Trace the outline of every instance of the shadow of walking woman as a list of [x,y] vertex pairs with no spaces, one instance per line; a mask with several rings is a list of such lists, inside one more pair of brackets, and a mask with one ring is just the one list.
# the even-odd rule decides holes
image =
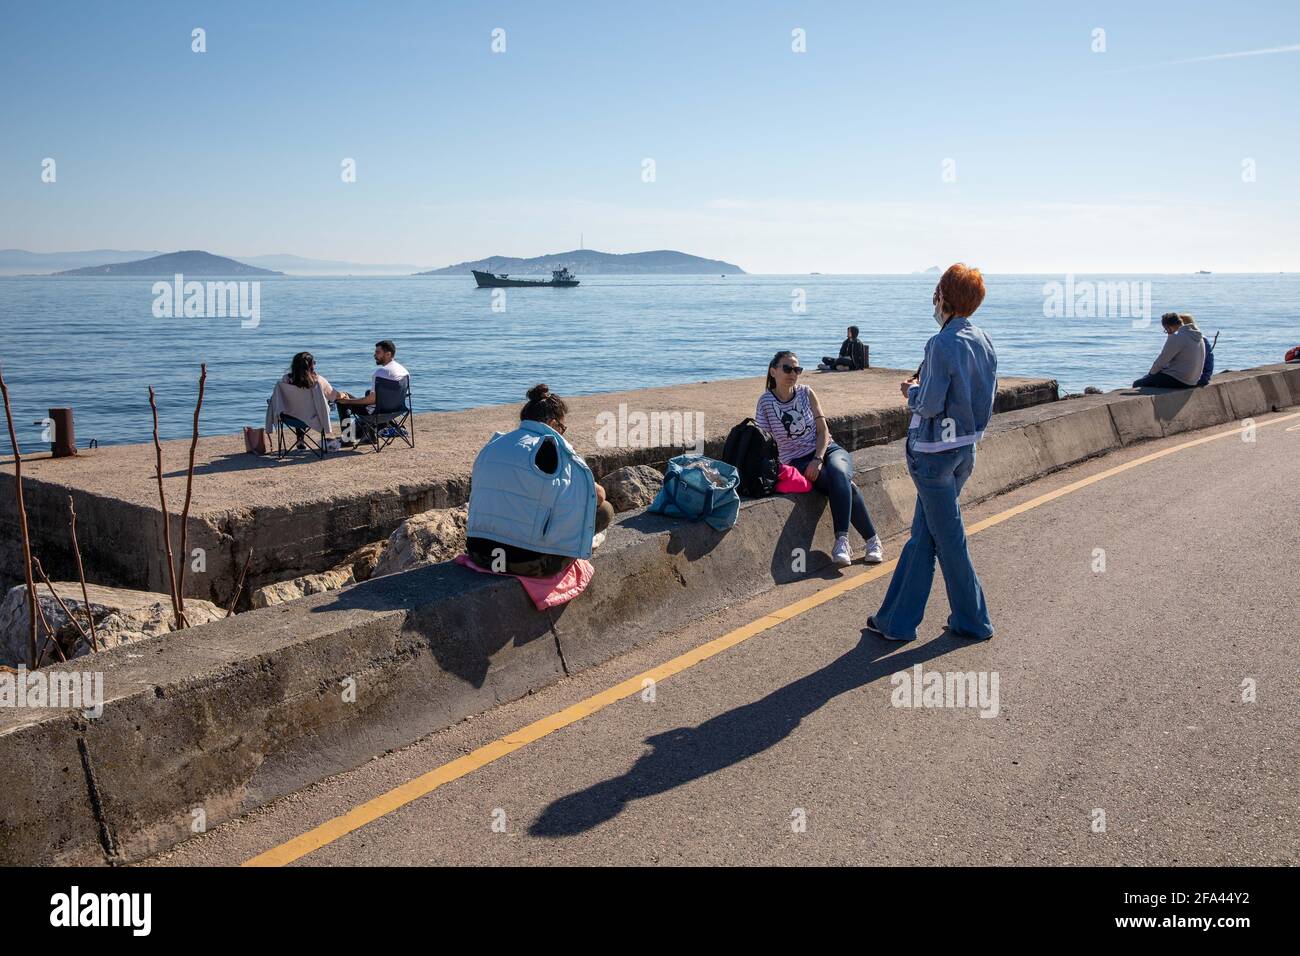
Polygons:
[[896,645],[864,632],[859,644],[829,664],[772,692],[767,696],[714,717],[695,727],[679,727],[645,739],[650,748],[623,774],[553,801],[529,828],[530,836],[556,838],[580,834],[616,817],[629,802],[662,793],[738,763],[777,744],[793,732],[805,717],[840,695],[937,657],[968,644],[946,632],[922,645],[895,652]]

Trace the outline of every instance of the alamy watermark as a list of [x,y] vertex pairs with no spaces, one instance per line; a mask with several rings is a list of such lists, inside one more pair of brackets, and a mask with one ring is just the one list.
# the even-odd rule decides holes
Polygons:
[[1043,311],[1044,318],[1130,318],[1134,329],[1144,328],[1150,325],[1152,310],[1152,284],[1147,280],[1113,281],[1076,280],[1072,274],[1066,274],[1064,282],[1054,281],[1045,282],[1042,288],[1044,298]]
[[154,283],[151,291],[153,296],[152,315],[157,318],[241,318],[241,328],[256,328],[260,323],[260,280],[224,281],[185,281],[183,274],[175,274],[172,284],[162,281]]
[[54,669],[29,670],[23,665],[13,672],[6,671],[0,672],[0,708],[59,709],[76,709],[88,718],[97,718],[102,715],[104,706],[104,674],[98,671],[66,671]]
[[649,448],[667,446],[689,448],[693,446],[696,454],[704,454],[705,424],[703,412],[629,410],[626,403],[619,403],[617,412],[605,411],[596,416],[596,445],[602,448]]
[[980,718],[995,718],[999,712],[999,672],[956,672],[924,671],[921,664],[917,664],[909,671],[900,671],[890,677],[894,688],[891,694],[891,704],[897,708],[978,708]]
[[129,928],[136,937],[149,936],[151,931],[152,894],[148,892],[82,892],[78,885],[72,885],[69,892],[53,894],[50,899],[51,910],[49,918],[50,926],[58,928],[95,927],[116,927]]

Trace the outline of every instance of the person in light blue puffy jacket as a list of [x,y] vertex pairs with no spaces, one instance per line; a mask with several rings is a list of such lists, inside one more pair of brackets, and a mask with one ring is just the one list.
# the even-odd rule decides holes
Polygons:
[[931,592],[936,559],[941,567],[950,610],[948,631],[963,638],[988,639],[994,632],[982,587],[971,563],[958,497],[975,464],[975,447],[991,417],[996,391],[997,361],[991,341],[969,318],[984,300],[985,288],[981,272],[958,262],[944,273],[933,295],[934,317],[941,330],[928,341],[919,375],[900,385],[912,414],[906,445],[906,459],[918,495],[910,537],[902,552],[880,609],[868,619],[867,629],[889,640],[907,641],[915,638]]
[[614,510],[583,459],[564,438],[567,404],[542,383],[528,391],[528,401],[520,411],[521,427],[509,433],[496,433],[477,456],[472,473],[468,515],[466,552],[474,562],[485,569],[533,577],[551,577],[564,571],[575,559],[591,556],[594,536],[600,534],[614,517]]

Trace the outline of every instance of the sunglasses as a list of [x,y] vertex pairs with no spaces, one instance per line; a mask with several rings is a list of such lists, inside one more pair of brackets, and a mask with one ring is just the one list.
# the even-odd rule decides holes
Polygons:
[[780,367],[784,373],[798,375],[803,371],[803,368],[799,366],[792,366],[788,364],[782,364]]
[[551,427],[560,434],[563,435],[565,434],[567,430],[566,426],[563,422],[555,421]]

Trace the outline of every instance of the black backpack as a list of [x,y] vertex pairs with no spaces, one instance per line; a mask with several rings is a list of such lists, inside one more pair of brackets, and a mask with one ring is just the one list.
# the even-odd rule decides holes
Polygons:
[[736,467],[741,478],[737,490],[746,497],[756,498],[769,496],[774,493],[780,466],[778,446],[771,434],[759,426],[753,418],[746,418],[729,432],[720,460]]

